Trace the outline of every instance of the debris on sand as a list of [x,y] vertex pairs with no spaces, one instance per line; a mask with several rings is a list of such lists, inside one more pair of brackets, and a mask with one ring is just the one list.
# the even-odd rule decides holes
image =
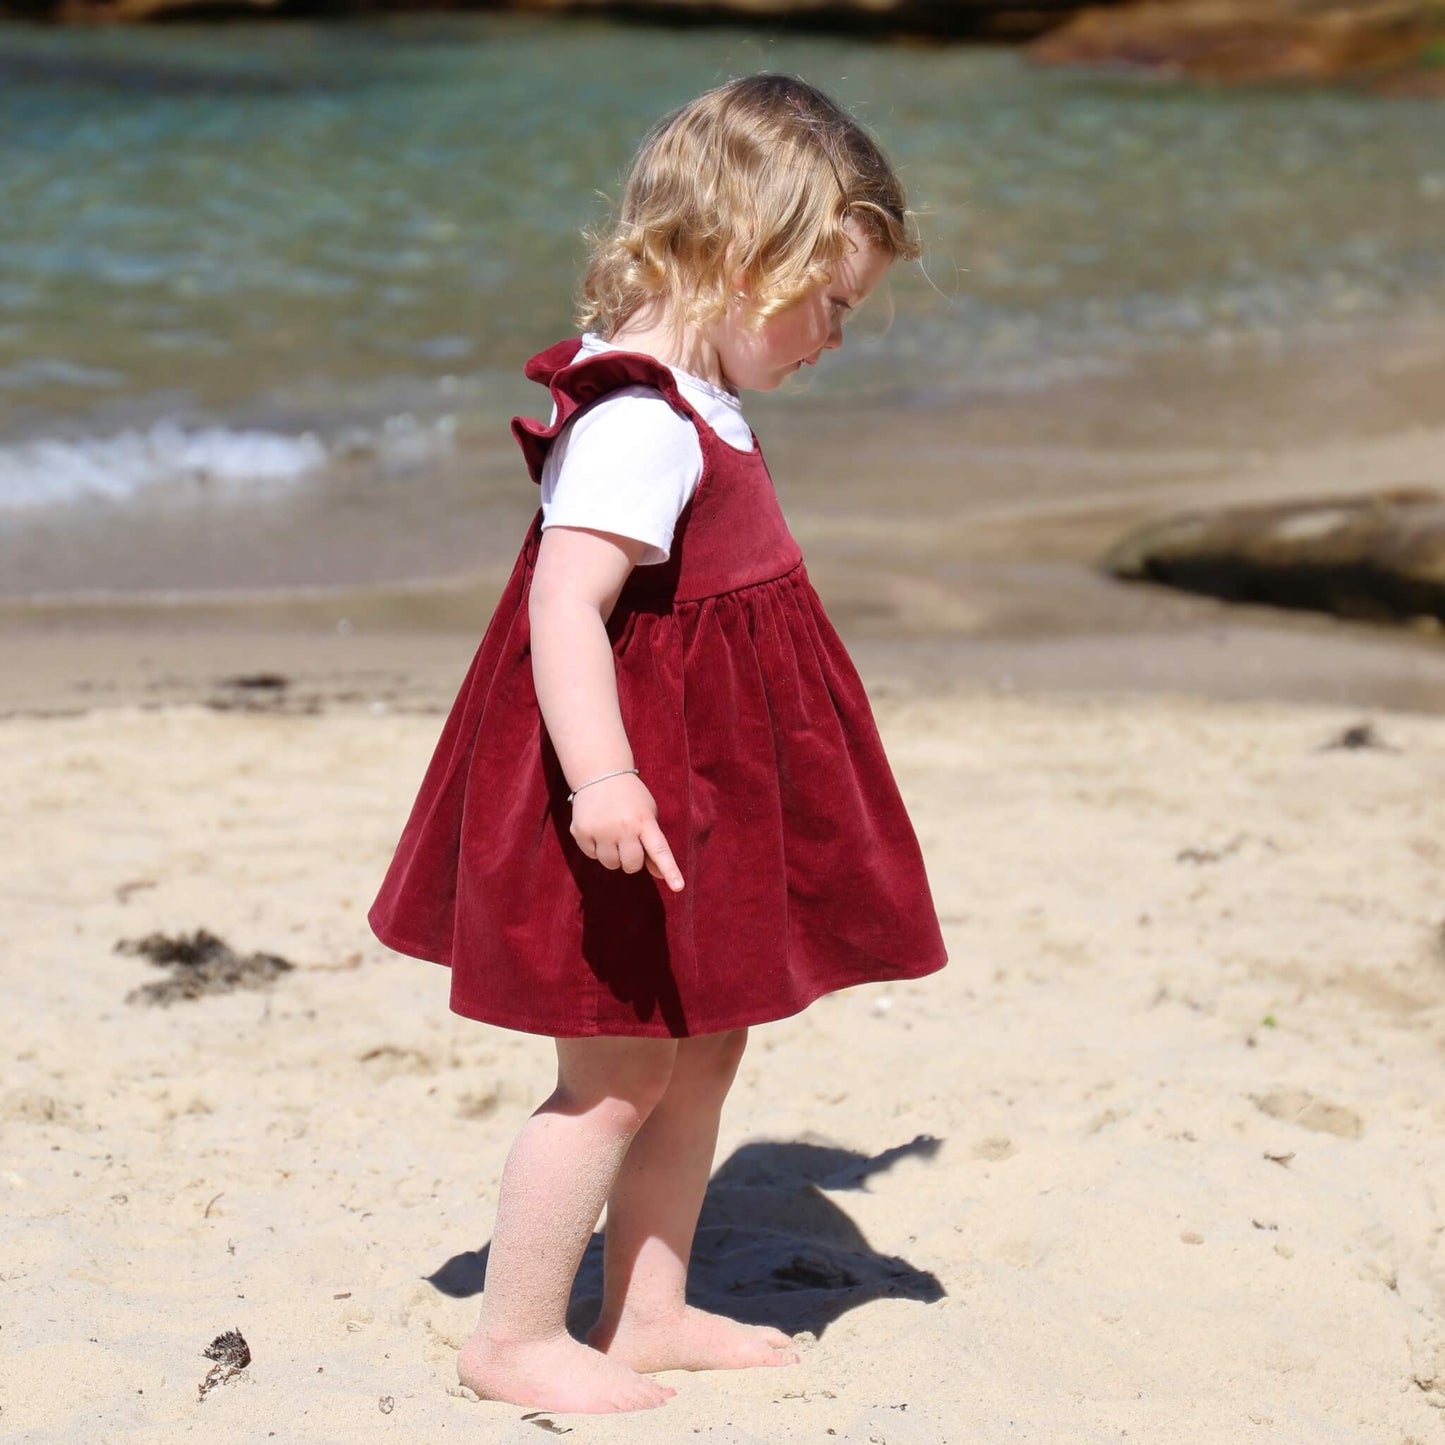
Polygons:
[[1206,864],[1219,862],[1236,852],[1242,847],[1247,838],[1247,834],[1239,834],[1218,849],[1211,849],[1188,847],[1175,854],[1175,861],[1182,863]]
[[520,1416],[522,1420],[542,1429],[548,1433],[558,1435],[572,1433],[572,1427],[559,1427],[554,1420],[541,1411],[535,1411]]
[[221,680],[223,686],[256,692],[273,692],[285,690],[290,684],[290,679],[283,675],[276,673],[262,672],[232,676]]
[[1374,749],[1396,752],[1400,751],[1384,741],[1372,723],[1367,721],[1347,726],[1331,740],[1322,746],[1321,750],[1347,750]]
[[221,678],[216,681],[214,693],[206,701],[206,706],[215,711],[226,712],[308,715],[322,711],[322,699],[318,694],[297,692],[290,677],[277,673],[259,672]]
[[140,986],[126,995],[126,1002],[168,1006],[174,1002],[245,989],[268,987],[277,977],[295,966],[277,955],[257,953],[242,957],[234,952],[227,943],[203,928],[190,935],[171,936],[157,933],[135,940],[119,940],[114,947],[117,953],[144,956],[154,964],[171,970],[169,978]]
[[198,1388],[199,1398],[203,1400],[210,1390],[233,1379],[249,1366],[252,1357],[248,1344],[238,1330],[230,1330],[216,1337],[203,1351],[205,1357],[215,1362]]

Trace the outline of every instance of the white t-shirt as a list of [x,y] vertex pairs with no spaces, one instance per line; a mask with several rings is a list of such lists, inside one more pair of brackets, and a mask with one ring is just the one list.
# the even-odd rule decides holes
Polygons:
[[[635,539],[648,545],[639,566],[668,561],[676,523],[702,476],[702,452],[693,421],[675,411],[656,388],[634,384],[615,391],[568,422],[548,452],[541,480],[542,527],[561,525],[589,528]],[[676,368],[669,368],[683,396],[722,439],[740,450],[752,450],[753,439],[736,394]],[[589,333],[583,337],[579,356],[625,350]]]

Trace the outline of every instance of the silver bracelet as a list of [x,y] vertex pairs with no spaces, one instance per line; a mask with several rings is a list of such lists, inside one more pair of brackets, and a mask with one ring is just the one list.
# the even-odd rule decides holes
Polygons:
[[618,770],[604,774],[583,784],[567,795],[567,800],[570,804],[578,793],[584,789],[602,781],[615,777],[625,775],[639,775],[639,770],[635,767],[628,769]]

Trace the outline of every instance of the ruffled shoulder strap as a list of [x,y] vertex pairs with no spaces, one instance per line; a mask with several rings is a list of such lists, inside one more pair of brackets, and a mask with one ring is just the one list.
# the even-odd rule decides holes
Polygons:
[[548,387],[555,406],[555,416],[550,422],[524,417],[513,417],[510,428],[521,449],[533,482],[539,483],[547,454],[559,433],[574,415],[610,393],[630,385],[644,385],[658,390],[674,409],[697,425],[701,422],[696,412],[681,394],[671,370],[654,358],[638,353],[611,351],[579,356],[581,340],[572,338],[556,343],[530,359],[523,370],[528,378]]

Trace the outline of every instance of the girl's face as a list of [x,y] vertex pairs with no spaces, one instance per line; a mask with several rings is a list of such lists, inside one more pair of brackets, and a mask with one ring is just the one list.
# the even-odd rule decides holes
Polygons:
[[891,258],[854,220],[844,223],[850,245],[833,265],[831,279],[813,284],[795,304],[755,327],[748,325],[746,299],[738,299],[710,333],[724,380],[736,390],[772,391],[803,365],[815,365],[823,352],[842,346],[842,327],[847,314],[862,303],[887,271]]

